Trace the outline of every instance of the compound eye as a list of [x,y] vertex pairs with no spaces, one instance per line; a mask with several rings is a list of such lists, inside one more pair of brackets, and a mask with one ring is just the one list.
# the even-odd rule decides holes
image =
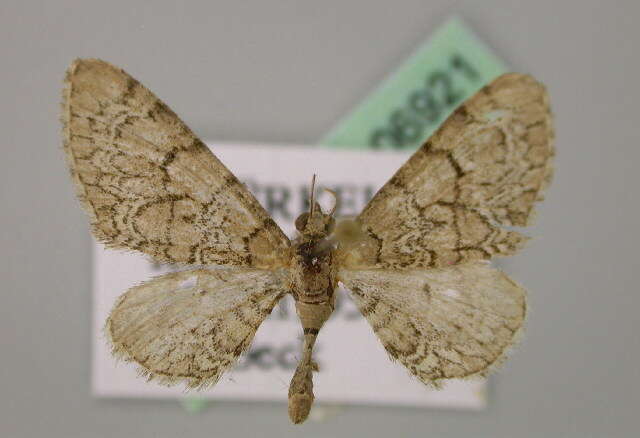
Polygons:
[[295,225],[296,229],[300,232],[303,232],[307,224],[309,216],[309,212],[305,212],[298,216],[298,217],[295,221]]
[[332,217],[330,217],[330,218],[326,225],[325,226],[325,230],[328,235],[332,233],[334,231],[336,222],[334,218]]

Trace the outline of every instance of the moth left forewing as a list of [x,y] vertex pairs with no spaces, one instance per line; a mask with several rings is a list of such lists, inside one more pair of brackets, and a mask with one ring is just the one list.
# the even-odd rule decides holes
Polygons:
[[498,78],[460,106],[422,147],[410,158],[372,199],[355,221],[360,229],[353,238],[344,242],[337,254],[344,265],[355,269],[370,267],[402,269],[442,267],[470,261],[514,254],[528,239],[519,232],[502,227],[529,225],[535,202],[540,199],[552,176],[553,130],[547,94],[543,86],[528,75],[508,74]]
[[231,367],[242,353],[248,349],[260,324],[271,312],[274,306],[286,292],[286,272],[245,268],[190,270],[163,275],[132,288],[118,299],[106,323],[105,334],[111,343],[114,355],[127,361],[135,362],[139,365],[141,374],[166,385],[172,385],[183,382],[190,388],[204,388],[215,384],[223,373]]
[[475,262],[463,265],[427,270],[400,271],[383,269],[339,270],[339,279],[350,291],[353,299],[392,358],[397,360],[424,383],[437,385],[441,379],[482,376],[501,361],[508,350],[517,340],[522,329],[526,314],[526,292],[503,273],[484,262]]

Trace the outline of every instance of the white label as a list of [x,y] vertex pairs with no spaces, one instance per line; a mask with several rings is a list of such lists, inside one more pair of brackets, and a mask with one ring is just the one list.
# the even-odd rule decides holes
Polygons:
[[[100,397],[183,397],[189,394],[212,399],[230,399],[286,401],[290,379],[300,354],[302,330],[290,297],[285,297],[259,329],[249,352],[245,354],[236,367],[225,374],[216,386],[206,391],[185,393],[183,386],[167,388],[138,377],[135,364],[118,363],[111,355],[102,331],[107,316],[118,296],[134,285],[168,271],[168,267],[153,264],[144,256],[128,252],[107,250],[96,243],[94,262],[94,320],[92,386],[94,395]],[[293,221],[301,213],[313,173],[317,174],[319,188],[327,187],[341,194],[340,215],[357,215],[371,197],[410,156],[407,152],[338,151],[310,147],[233,144],[211,146],[215,154],[241,181],[245,182],[257,198],[290,237],[294,231]],[[398,363],[392,363],[371,328],[344,291],[339,291],[336,311],[320,332],[314,355],[320,369],[314,376],[314,390],[317,402],[455,407],[477,409],[485,407],[485,383],[481,381],[452,381],[439,391],[427,388]],[[330,196],[326,195],[319,200],[330,204]]]

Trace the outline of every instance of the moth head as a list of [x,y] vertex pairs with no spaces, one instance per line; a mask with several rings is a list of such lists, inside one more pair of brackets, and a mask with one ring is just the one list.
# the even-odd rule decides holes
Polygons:
[[310,200],[310,208],[309,212],[302,213],[295,221],[295,227],[302,236],[304,240],[315,240],[322,239],[330,235],[333,231],[335,227],[335,220],[333,216],[337,208],[337,198],[335,192],[328,189],[324,189],[334,197],[335,203],[331,210],[327,213],[324,213],[319,203],[315,201],[315,174],[312,181]]
[[333,231],[335,227],[335,220],[332,213],[324,213],[321,209],[320,205],[316,203],[316,205],[312,212],[306,212],[299,215],[295,222],[295,227],[302,236],[310,239],[321,239],[330,235]]

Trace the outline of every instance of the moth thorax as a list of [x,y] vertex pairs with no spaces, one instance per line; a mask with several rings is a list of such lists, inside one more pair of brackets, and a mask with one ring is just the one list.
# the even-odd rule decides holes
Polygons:
[[360,266],[365,266],[375,264],[378,255],[380,251],[380,242],[371,237],[358,219],[340,219],[337,224],[332,239],[337,243],[338,255],[341,264],[351,267]]

